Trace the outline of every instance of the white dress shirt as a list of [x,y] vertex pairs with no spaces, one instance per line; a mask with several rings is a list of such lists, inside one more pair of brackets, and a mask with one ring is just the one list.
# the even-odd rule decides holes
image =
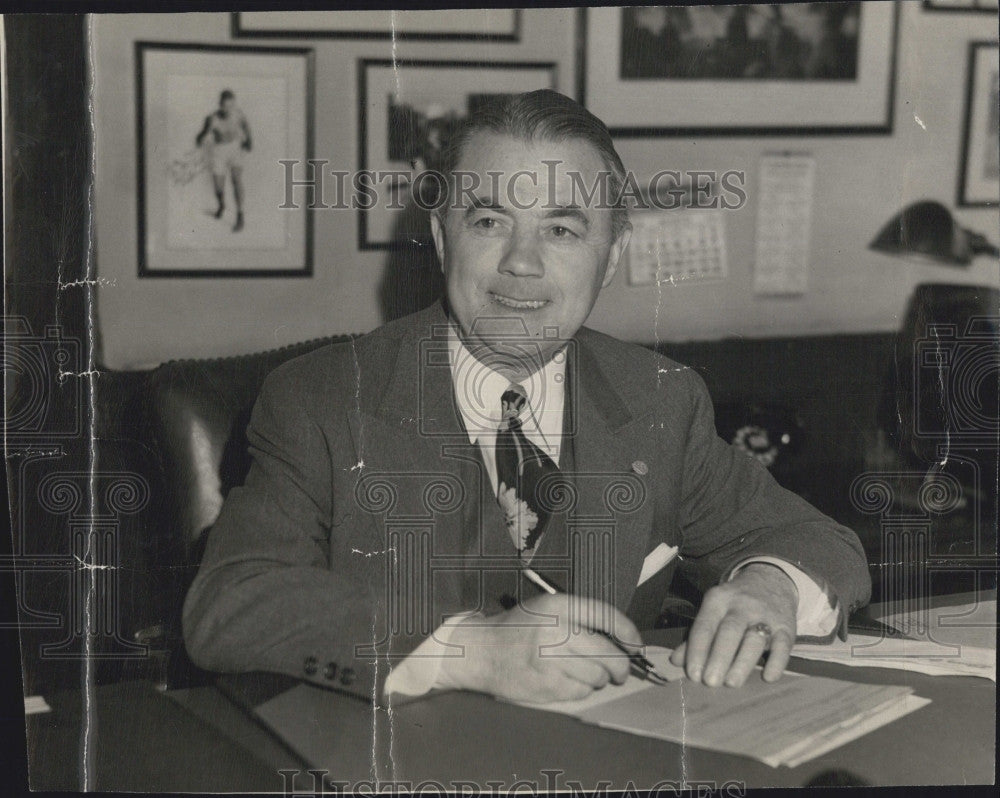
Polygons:
[[[495,456],[495,444],[499,425],[502,419],[501,397],[511,384],[510,379],[486,366],[467,350],[452,326],[449,333],[449,352],[457,405],[468,434],[470,443],[478,443],[495,493],[498,489]],[[565,386],[565,350],[560,350],[540,369],[519,383],[526,392],[527,400],[519,416],[522,430],[526,437],[548,455],[558,466],[562,439]]]
[[[498,489],[495,456],[495,445],[498,427],[502,417],[500,397],[511,383],[510,379],[484,365],[465,347],[452,324],[449,330],[449,356],[457,406],[471,441],[479,445],[495,495]],[[565,351],[561,350],[540,369],[520,383],[526,391],[527,401],[520,415],[524,435],[547,454],[558,466],[562,441],[566,367]],[[450,629],[476,613],[470,612],[450,617],[443,623],[404,660],[392,670],[385,684],[385,692],[419,696],[434,688],[443,656],[454,655],[454,650],[448,644]],[[742,568],[754,562],[767,563],[778,567],[792,579],[798,591],[797,630],[798,635],[825,637],[833,631],[838,621],[838,613],[817,583],[792,564],[779,558],[761,556],[749,558],[733,569],[730,579]]]

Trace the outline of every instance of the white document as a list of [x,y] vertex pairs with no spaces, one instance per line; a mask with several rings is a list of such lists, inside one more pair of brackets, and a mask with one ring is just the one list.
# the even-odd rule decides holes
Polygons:
[[857,684],[838,680],[787,673],[775,683],[764,682],[758,669],[741,688],[711,687],[684,679],[594,707],[577,715],[581,720],[601,726],[700,748],[748,756],[773,767],[802,764],[928,703],[904,701],[913,692],[909,687]]
[[[621,685],[611,683],[582,699],[546,703],[518,702],[520,705],[577,716],[584,712],[612,701],[618,700],[655,686],[650,682],[631,673],[625,683]],[[672,682],[684,677],[684,669],[673,665],[668,660],[673,650],[658,646],[647,646],[642,654],[654,665],[657,672]]]
[[995,650],[997,646],[997,599],[988,600],[984,598],[980,602],[929,607],[909,612],[896,612],[880,618],[882,622],[894,627],[909,637],[934,641],[942,645],[963,647],[967,646]]
[[806,762],[930,703],[928,699],[912,696],[912,687],[868,685],[787,672],[775,683],[764,682],[759,667],[741,688],[711,687],[685,679],[682,669],[669,664],[670,649],[649,646],[644,654],[671,683],[660,686],[631,675],[624,685],[609,685],[581,700],[535,704],[521,702],[522,706],[570,715],[586,723],[686,745],[748,756],[776,768],[782,765],[791,767]]
[[898,638],[880,638],[851,635],[846,642],[837,640],[830,644],[795,644],[791,656],[812,660],[831,662],[848,666],[889,668],[935,676],[973,676],[996,680],[996,650],[965,646],[955,649],[944,647],[932,641],[910,640]]
[[845,727],[834,727],[828,735],[809,740],[807,745],[786,751],[783,764],[789,767],[794,767],[818,757],[918,709],[930,703],[932,699],[910,694],[900,700],[868,712],[864,717],[856,719]]
[[948,605],[891,614],[880,619],[909,637],[879,637],[850,634],[847,641],[836,640],[828,645],[796,644],[791,655],[807,659],[833,662],[849,666],[890,668],[936,676],[976,676],[996,681],[996,600],[984,600],[975,604]]

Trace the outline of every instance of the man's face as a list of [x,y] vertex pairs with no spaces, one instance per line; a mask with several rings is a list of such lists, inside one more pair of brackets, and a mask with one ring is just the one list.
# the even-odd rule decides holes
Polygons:
[[[546,360],[574,335],[587,318],[602,287],[610,283],[629,238],[628,229],[615,240],[612,235],[612,210],[599,206],[600,191],[589,203],[584,199],[606,168],[595,148],[584,139],[527,142],[501,133],[479,132],[467,143],[455,171],[472,173],[479,179],[475,191],[460,191],[473,181],[467,176],[458,178],[460,185],[439,217],[432,215],[432,233],[446,279],[447,294],[452,314],[466,343],[473,348],[484,346],[497,357],[512,350],[503,339],[512,332],[530,340],[532,349]],[[579,175],[574,193],[572,173]]]
[[221,109],[224,115],[229,115],[235,105],[235,98],[227,98],[221,102]]

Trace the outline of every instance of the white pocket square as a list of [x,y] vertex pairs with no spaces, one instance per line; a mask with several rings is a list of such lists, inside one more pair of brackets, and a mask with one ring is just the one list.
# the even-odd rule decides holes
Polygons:
[[641,585],[652,577],[672,561],[677,554],[679,549],[675,546],[669,546],[664,543],[660,543],[650,554],[645,557],[638,581],[637,587]]

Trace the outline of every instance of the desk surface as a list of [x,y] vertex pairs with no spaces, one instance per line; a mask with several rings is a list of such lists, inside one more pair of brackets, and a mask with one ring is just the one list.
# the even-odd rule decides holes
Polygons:
[[[449,786],[462,779],[488,789],[487,782],[531,781],[541,788],[567,788],[571,780],[592,788],[609,781],[614,788],[650,788],[661,782],[737,782],[750,786],[800,786],[831,770],[848,771],[860,783],[883,785],[948,784],[986,784],[994,782],[996,685],[988,680],[965,677],[932,677],[887,669],[857,668],[792,659],[793,671],[869,683],[911,685],[917,694],[932,699],[932,704],[797,768],[772,768],[748,758],[711,752],[584,725],[573,718],[517,707],[475,694],[451,693],[399,707],[390,717],[346,696],[336,696],[338,711],[335,750],[331,752],[331,779],[353,783],[371,781],[374,749],[379,780],[417,783],[430,781]],[[303,770],[294,787],[301,791],[313,790],[303,762],[214,688],[207,687],[162,694],[143,682],[99,687],[93,695],[89,741],[88,786],[92,789],[159,791],[282,791],[281,769]],[[48,697],[53,713],[28,717],[31,780],[34,789],[81,789],[83,727],[80,694],[71,692]],[[650,633],[649,642],[671,645],[678,641],[677,629]]]

